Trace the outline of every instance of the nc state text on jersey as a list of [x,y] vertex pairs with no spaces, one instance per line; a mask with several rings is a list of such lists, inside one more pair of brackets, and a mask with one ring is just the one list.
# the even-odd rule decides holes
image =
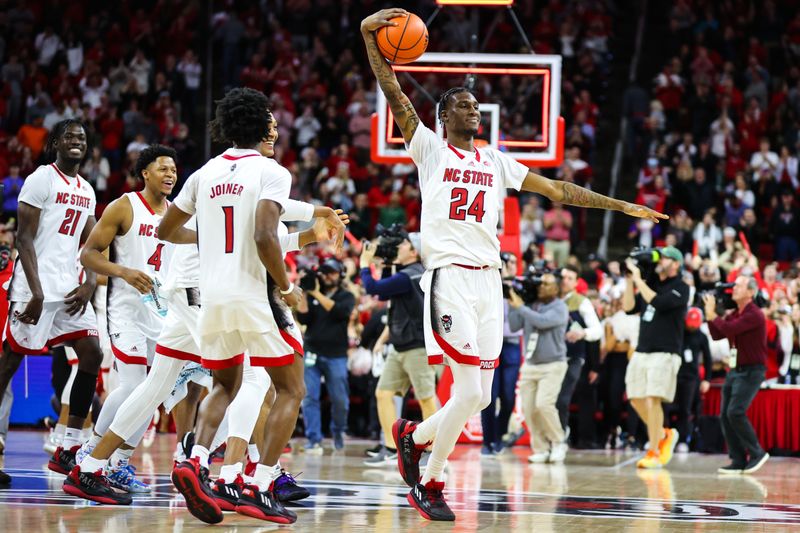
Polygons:
[[222,184],[218,184],[211,187],[211,191],[210,198],[214,198],[218,196],[225,195],[241,195],[243,191],[243,186],[239,184],[235,183],[224,183]]
[[55,203],[60,204],[72,205],[83,208],[89,208],[91,204],[91,198],[75,194],[63,192],[59,192],[56,196]]
[[459,182],[467,184],[472,184],[484,186],[493,187],[493,174],[471,170],[464,170],[462,176],[462,170],[457,168],[446,168],[443,177],[443,182]]

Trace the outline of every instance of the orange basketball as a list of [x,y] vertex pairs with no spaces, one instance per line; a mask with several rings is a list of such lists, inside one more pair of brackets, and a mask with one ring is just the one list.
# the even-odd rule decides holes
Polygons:
[[406,17],[397,17],[391,20],[397,22],[398,26],[386,26],[379,29],[376,33],[376,38],[378,47],[383,56],[393,63],[400,64],[410,63],[418,59],[426,50],[428,43],[428,33],[426,25],[417,15],[411,13]]

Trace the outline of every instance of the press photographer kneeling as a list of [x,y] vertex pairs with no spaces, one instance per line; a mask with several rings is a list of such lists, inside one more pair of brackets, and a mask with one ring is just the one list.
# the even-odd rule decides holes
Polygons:
[[746,414],[765,377],[767,352],[766,318],[754,301],[759,286],[754,278],[739,276],[733,287],[732,298],[736,308],[726,310],[723,317],[718,316],[716,297],[709,293],[704,295],[703,300],[710,333],[713,339],[727,338],[731,344],[730,369],[723,386],[720,419],[732,464],[717,469],[720,474],[754,473],[770,458],[760,445],[756,434]]
[[[360,258],[361,280],[367,294],[376,295],[382,300],[389,300],[388,323],[375,346],[375,351],[382,357],[383,345],[390,345],[375,393],[377,402],[379,420],[384,434],[385,445],[375,456],[364,462],[368,466],[388,466],[396,464],[397,458],[391,428],[398,415],[395,410],[394,395],[404,397],[412,385],[424,419],[435,413],[435,371],[433,366],[428,365],[423,332],[423,315],[424,296],[419,281],[425,271],[420,259],[421,242],[420,233],[408,233],[397,224],[385,229],[379,225],[376,229],[379,236],[374,243],[364,242]],[[370,266],[375,256],[382,258],[385,266],[395,265],[397,272],[378,280],[373,279]]]
[[512,330],[524,328],[524,345],[525,361],[522,366],[519,387],[524,417],[530,433],[533,453],[529,458],[531,463],[563,462],[568,448],[557,410],[556,403],[567,368],[565,335],[569,317],[567,305],[559,297],[559,284],[555,275],[550,272],[540,276],[532,275],[515,279],[511,287],[505,288],[510,307],[508,315],[509,325]]

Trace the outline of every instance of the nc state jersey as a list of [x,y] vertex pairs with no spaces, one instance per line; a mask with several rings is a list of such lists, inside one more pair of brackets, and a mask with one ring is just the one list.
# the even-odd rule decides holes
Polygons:
[[[143,272],[159,284],[166,279],[175,245],[158,239],[157,229],[162,217],[153,210],[140,192],[125,193],[132,209],[132,224],[125,234],[115,236],[110,247],[110,261]],[[108,329],[110,334],[132,331],[137,331],[152,339],[157,338],[160,332],[164,313],[160,313],[153,302],[145,302],[146,295],[143,295],[121,278],[111,277],[109,281],[107,300]]]
[[421,226],[423,263],[428,270],[451,264],[500,267],[500,246],[497,234],[499,213],[505,187],[519,190],[528,172],[528,168],[506,155],[494,149],[484,148],[469,152],[457,149],[441,139],[430,129],[420,123],[407,147],[410,155],[418,168],[422,197]]
[[291,176],[288,170],[254,150],[244,149],[229,149],[221,155],[211,160],[189,178],[175,201],[175,205],[184,212],[197,215],[198,246],[200,259],[200,289],[201,301],[200,328],[203,334],[228,331],[250,331],[265,332],[277,329],[267,298],[267,271],[259,258],[255,240],[255,213],[258,202],[263,199],[271,200],[282,206],[288,200],[291,184]]
[[[18,200],[41,210],[38,227],[33,243],[37,257],[39,278],[42,286],[45,302],[62,301],[66,295],[79,285],[77,265],[80,239],[88,218],[94,216],[96,203],[94,190],[88,182],[79,176],[71,177],[66,175],[54,163],[39,167],[27,177],[20,191]],[[20,260],[16,261],[9,297],[10,301],[24,302],[31,299],[31,291]]]

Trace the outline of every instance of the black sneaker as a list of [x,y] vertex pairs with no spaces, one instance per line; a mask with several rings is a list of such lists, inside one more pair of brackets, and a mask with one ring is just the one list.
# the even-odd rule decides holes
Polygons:
[[235,511],[244,485],[244,481],[241,475],[238,475],[232,483],[225,483],[221,480],[217,479],[212,487],[212,491],[219,507],[222,511]]
[[305,488],[297,484],[295,478],[284,469],[281,469],[281,473],[272,483],[271,489],[276,499],[280,502],[287,502],[301,500],[310,496],[310,492]]
[[370,458],[375,457],[380,454],[384,447],[384,446],[379,443],[375,447],[365,450],[365,456],[370,457]]
[[191,514],[200,520],[212,524],[221,522],[223,518],[222,512],[208,483],[208,469],[201,467],[198,461],[193,457],[177,465],[172,472],[171,478],[175,486],[185,499],[187,507]]
[[455,515],[450,509],[445,500],[443,495],[444,483],[431,480],[425,485],[417,483],[409,493],[407,499],[412,506],[426,519],[436,521],[455,521]]
[[80,445],[77,445],[66,451],[63,447],[59,446],[50,460],[48,464],[49,470],[65,475],[68,475],[72,472],[76,465],[75,456],[76,452],[80,449]]
[[750,460],[742,471],[743,474],[750,474],[754,473],[760,469],[766,462],[771,456],[765,451],[761,456],[753,458]]
[[103,504],[114,505],[130,505],[132,501],[130,494],[123,492],[118,492],[111,486],[101,469],[94,473],[82,472],[79,466],[75,466],[64,481],[63,488],[64,492],[70,495]]
[[247,485],[243,490],[236,509],[237,513],[267,521],[283,524],[291,524],[296,521],[297,515],[293,512],[287,509],[278,501],[275,498],[271,491],[259,491],[257,487],[253,485]]
[[224,442],[209,454],[209,463],[218,461],[223,460],[226,450],[226,443]]
[[193,447],[195,443],[195,433],[190,431],[185,434],[184,435],[181,440],[181,445],[183,456],[187,458],[191,457],[191,452]]
[[417,425],[415,422],[410,421],[403,419],[399,419],[393,424],[392,431],[397,448],[397,458],[398,468],[402,477],[408,486],[414,488],[418,483],[420,478],[419,469],[419,464],[420,458],[428,443],[419,445],[415,444],[412,434]]
[[725,466],[718,468],[717,473],[723,475],[740,475],[744,467],[741,465],[737,465],[732,463]]
[[6,486],[11,484],[12,478],[8,474],[1,470],[0,471],[0,486]]

